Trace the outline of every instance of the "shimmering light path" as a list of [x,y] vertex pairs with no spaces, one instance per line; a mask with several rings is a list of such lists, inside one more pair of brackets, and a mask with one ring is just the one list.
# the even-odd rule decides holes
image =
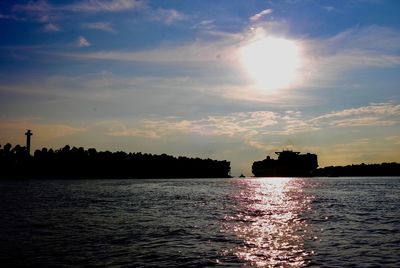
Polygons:
[[310,204],[313,198],[311,195],[307,195],[302,189],[312,187],[316,184],[304,179],[278,178],[265,178],[263,179],[252,179],[237,181],[236,186],[238,190],[234,195],[236,202],[237,213],[231,216],[229,215],[225,218],[227,222],[224,225],[224,231],[228,233],[233,233],[243,241],[243,245],[236,247],[233,251],[236,256],[250,265],[269,267],[283,266],[300,267],[307,263],[306,257],[313,253],[307,252],[303,247],[305,239],[314,239],[313,235],[309,233],[308,224],[301,218],[301,214],[307,210],[311,209]]

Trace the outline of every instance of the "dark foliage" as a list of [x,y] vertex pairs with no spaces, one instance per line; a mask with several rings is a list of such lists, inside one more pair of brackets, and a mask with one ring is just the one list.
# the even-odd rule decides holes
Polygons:
[[341,176],[339,177],[346,176],[353,176],[351,177],[358,176],[400,176],[400,163],[393,163],[371,164],[363,164],[365,163],[357,165],[337,166],[331,166],[323,168],[320,168],[315,171],[313,175],[315,176],[330,177]]
[[1,173],[3,178],[44,178],[42,177],[51,178],[220,178],[229,177],[230,167],[230,162],[207,159],[180,157],[176,158],[165,154],[157,155],[137,153],[113,152],[106,151],[100,152],[93,148],[89,149],[70,147],[69,145],[57,150],[43,148],[35,151],[33,156],[29,155],[25,147],[18,145],[12,148],[11,144],[6,144],[2,149],[0,145],[0,163]]

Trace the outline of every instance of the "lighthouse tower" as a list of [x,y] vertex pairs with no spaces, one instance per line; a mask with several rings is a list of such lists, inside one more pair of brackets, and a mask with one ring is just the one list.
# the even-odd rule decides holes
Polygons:
[[30,155],[31,140],[31,136],[34,134],[30,131],[32,130],[27,130],[25,134],[26,136],[26,148],[29,155]]

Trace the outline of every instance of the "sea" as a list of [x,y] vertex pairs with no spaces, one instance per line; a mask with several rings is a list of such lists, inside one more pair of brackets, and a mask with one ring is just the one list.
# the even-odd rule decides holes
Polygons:
[[358,178],[349,177],[345,178],[243,178],[219,179],[87,180],[0,180],[0,263],[2,267],[400,267],[400,177],[368,177]]

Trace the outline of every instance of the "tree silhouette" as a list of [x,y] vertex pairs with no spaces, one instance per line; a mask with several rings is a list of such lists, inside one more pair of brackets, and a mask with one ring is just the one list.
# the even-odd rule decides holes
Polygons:
[[33,156],[29,155],[25,147],[18,145],[12,148],[11,144],[6,144],[2,150],[0,146],[0,163],[1,173],[3,178],[13,178],[17,177],[28,178],[143,178],[224,178],[229,177],[230,167],[230,162],[207,159],[180,157],[174,157],[166,154],[156,155],[139,153],[113,152],[106,151],[100,152],[93,148],[86,150],[82,147],[71,147],[67,145],[57,150],[43,148],[34,152]]

